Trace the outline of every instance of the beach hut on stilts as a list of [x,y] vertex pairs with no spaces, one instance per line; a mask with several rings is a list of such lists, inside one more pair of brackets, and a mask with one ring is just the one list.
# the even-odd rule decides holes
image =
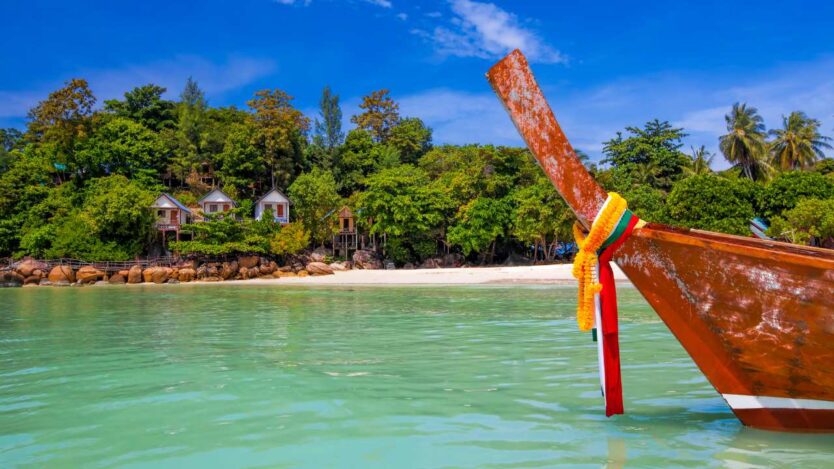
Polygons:
[[161,193],[150,207],[153,211],[156,218],[154,223],[156,228],[161,234],[162,238],[163,248],[165,247],[167,234],[172,232],[174,233],[176,242],[180,240],[180,231],[182,226],[192,222],[192,211],[174,197],[166,193]]
[[349,258],[351,250],[356,251],[358,248],[358,237],[355,222],[355,218],[353,213],[349,207],[343,206],[338,213],[338,226],[332,240],[333,252],[334,257],[339,256]]

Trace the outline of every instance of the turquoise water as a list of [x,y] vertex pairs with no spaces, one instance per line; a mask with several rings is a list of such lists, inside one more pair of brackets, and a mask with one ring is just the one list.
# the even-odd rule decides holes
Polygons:
[[620,288],[623,322],[621,330],[626,415],[605,419],[598,389],[595,349],[588,335],[577,332],[573,317],[574,289],[555,287],[290,288],[286,287],[181,285],[175,286],[0,289],[0,467],[541,467],[554,466],[830,467],[834,459],[834,436],[778,434],[742,427],[664,326],[633,289]]

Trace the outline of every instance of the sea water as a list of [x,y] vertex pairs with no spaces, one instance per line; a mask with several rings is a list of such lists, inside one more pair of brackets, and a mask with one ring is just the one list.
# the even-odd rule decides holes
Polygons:
[[0,290],[0,467],[473,467],[648,467],[692,466],[697,467],[831,467],[834,462],[834,436],[775,433],[743,427],[636,290],[619,287],[625,414],[606,419],[600,394],[595,343],[576,328],[574,288],[543,286],[485,287],[325,287],[251,286],[245,284],[13,289]]

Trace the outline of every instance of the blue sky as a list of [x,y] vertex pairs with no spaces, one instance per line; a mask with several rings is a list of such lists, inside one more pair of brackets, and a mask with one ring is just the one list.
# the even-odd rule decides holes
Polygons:
[[0,46],[4,73],[0,74],[0,126],[22,126],[27,109],[71,77],[87,77],[100,101],[118,96],[127,89],[150,82],[167,87],[173,99],[189,75],[197,80],[213,105],[243,105],[256,90],[278,86],[296,97],[296,106],[313,116],[322,87],[329,84],[342,98],[346,116],[353,113],[362,95],[379,88],[389,88],[405,115],[421,117],[434,129],[436,143],[522,144],[483,76],[490,65],[516,46],[530,57],[537,77],[573,145],[599,157],[602,143],[627,125],[639,125],[657,116],[688,129],[687,146],[704,144],[715,150],[724,125],[723,116],[734,101],[745,101],[759,108],[769,128],[779,126],[782,115],[799,109],[822,121],[825,134],[834,135],[834,4],[820,1],[694,2],[582,2],[534,1],[272,0],[204,1],[192,4],[146,0],[142,2],[6,0],[3,7],[5,19]]

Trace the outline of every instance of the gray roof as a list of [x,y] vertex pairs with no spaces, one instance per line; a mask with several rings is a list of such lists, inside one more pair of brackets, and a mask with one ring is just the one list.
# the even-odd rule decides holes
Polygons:
[[191,212],[192,211],[180,202],[174,197],[167,193],[162,192],[161,195],[166,197],[167,198],[175,205],[180,209],[190,214]]

